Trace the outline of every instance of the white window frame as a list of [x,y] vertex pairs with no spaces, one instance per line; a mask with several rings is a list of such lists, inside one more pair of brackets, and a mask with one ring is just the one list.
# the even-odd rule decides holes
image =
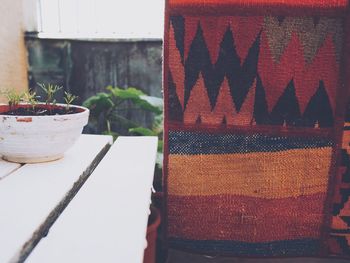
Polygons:
[[38,32],[38,37],[49,38],[97,39],[160,39],[163,37],[164,11],[164,4],[165,0],[126,0],[86,0],[23,0],[24,18],[24,22],[25,30],[31,32]]

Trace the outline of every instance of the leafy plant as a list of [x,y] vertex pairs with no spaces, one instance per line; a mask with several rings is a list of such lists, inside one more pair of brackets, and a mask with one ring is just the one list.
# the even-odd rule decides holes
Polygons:
[[10,110],[18,106],[19,103],[23,100],[24,94],[25,93],[19,93],[13,90],[8,90],[4,92],[3,93],[8,101],[8,103]]
[[[102,123],[100,129],[101,130],[108,134],[112,133],[112,124],[117,124],[121,127],[127,128],[129,133],[136,133],[142,135],[154,135],[158,134],[156,125],[152,125],[152,128],[147,128],[140,125],[132,120],[126,118],[123,113],[127,110],[134,109],[141,110],[147,112],[151,112],[155,114],[156,118],[162,114],[162,106],[161,99],[159,98],[148,96],[138,89],[131,87],[124,89],[109,86],[106,88],[107,92],[101,92],[87,99],[83,104],[84,106],[90,108],[92,119],[96,127],[98,121],[102,119]],[[131,102],[131,106],[127,105]]]
[[[100,133],[112,135],[115,139],[120,135],[131,135],[154,136],[158,136],[159,140],[158,149],[158,165],[161,165],[162,161],[162,153],[163,113],[163,102],[161,98],[149,96],[137,88],[131,87],[124,89],[117,87],[108,86],[105,92],[101,92],[87,99],[83,104],[85,107],[89,108],[91,113],[90,124]],[[125,112],[131,109],[135,109],[144,112],[149,112],[154,114],[154,120],[151,127],[145,127],[131,119],[125,117]],[[126,134],[120,134],[119,130],[113,128],[117,126],[123,128],[127,131]]]

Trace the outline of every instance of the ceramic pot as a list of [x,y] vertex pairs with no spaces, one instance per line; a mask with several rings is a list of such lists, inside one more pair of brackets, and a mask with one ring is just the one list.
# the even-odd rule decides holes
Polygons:
[[[34,163],[52,161],[62,158],[64,153],[71,147],[81,134],[84,126],[88,123],[89,111],[87,108],[73,105],[71,107],[76,108],[77,113],[60,115],[36,116],[30,116],[0,115],[0,155],[4,159],[8,161],[20,163]],[[9,105],[0,105],[0,114],[9,111]],[[65,107],[65,104],[58,104],[54,107]]]

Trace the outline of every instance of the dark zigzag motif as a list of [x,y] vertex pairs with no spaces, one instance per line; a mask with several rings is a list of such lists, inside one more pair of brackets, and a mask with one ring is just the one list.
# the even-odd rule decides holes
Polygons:
[[175,85],[173,81],[173,78],[170,71],[168,73],[168,94],[169,114],[169,118],[174,121],[178,121],[182,122],[183,120],[183,113],[181,104],[177,96],[176,91]]
[[[209,52],[206,45],[201,26],[198,22],[197,32],[190,49],[188,58],[185,64],[185,108],[189,98],[191,91],[199,76],[200,71],[202,73],[209,98],[212,109],[214,108],[223,79],[226,76],[228,80],[231,96],[238,113],[249,91],[250,85],[252,81],[257,75],[257,60],[259,55],[260,37],[260,33],[249,51],[248,56],[241,67],[240,60],[234,48],[234,37],[232,32],[228,26],[221,43],[219,55],[216,64],[212,65],[210,59]],[[271,113],[268,113],[265,92],[259,77],[256,92],[256,98],[254,112],[254,116],[257,124],[268,124],[296,126],[314,127],[317,122],[320,127],[331,127],[333,124],[333,114],[328,95],[326,91],[324,82],[320,81],[319,87],[317,91],[310,100],[302,117],[299,108],[298,101],[296,100],[294,82],[292,87],[292,79],[285,91],[280,98],[282,101],[277,102]],[[182,16],[174,16],[171,21],[174,28],[177,48],[183,57],[184,19]],[[171,120],[180,121],[182,118],[170,118]],[[176,96],[176,92],[172,92],[172,96]],[[173,111],[180,110],[177,106]],[[283,100],[288,105],[284,105]]]
[[304,122],[302,126],[312,127],[318,122],[321,127],[330,127],[334,124],[332,108],[325,87],[324,83],[321,79],[319,86],[319,88],[315,94],[311,99],[304,113]]
[[183,16],[172,16],[170,19],[172,25],[174,29],[175,38],[176,42],[176,46],[178,49],[180,53],[182,61],[183,63],[184,57],[184,34],[185,34],[184,30],[184,26],[185,20]]
[[258,74],[257,78],[256,93],[254,109],[254,118],[257,124],[283,125],[305,127],[314,127],[318,123],[319,127],[329,127],[333,125],[333,115],[327,93],[324,87],[323,81],[320,81],[319,87],[316,93],[310,100],[304,113],[300,113],[299,105],[295,93],[295,89],[293,79],[290,82],[276,104],[271,113],[268,112],[268,109],[265,94],[265,90]]
[[285,122],[289,126],[296,126],[301,119],[301,114],[299,108],[299,104],[295,93],[295,89],[293,80],[291,80],[284,92],[273,109],[270,115],[270,120],[271,124],[279,125],[283,125]]
[[257,37],[254,43],[250,49],[246,59],[241,67],[241,61],[235,49],[234,37],[230,27],[227,28],[220,46],[220,50],[218,59],[215,65],[211,64],[209,52],[206,45],[200,24],[198,24],[197,33],[191,45],[187,61],[185,63],[185,106],[189,99],[191,91],[197,81],[200,72],[202,73],[212,109],[214,108],[220,88],[225,76],[227,77],[230,88],[230,90],[236,110],[239,111],[247,95],[249,90],[253,83],[257,72],[257,66],[259,54],[260,40],[260,33]]

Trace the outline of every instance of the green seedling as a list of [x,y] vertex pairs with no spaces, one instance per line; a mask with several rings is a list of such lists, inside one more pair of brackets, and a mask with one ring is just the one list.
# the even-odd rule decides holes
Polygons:
[[65,93],[64,91],[65,95],[64,99],[66,103],[66,112],[68,112],[73,101],[78,98],[78,97],[70,93],[66,92]]
[[47,87],[46,85],[42,83],[38,83],[39,87],[46,93],[46,105],[48,106],[50,113],[52,112],[52,108],[56,105],[56,101],[54,98],[55,94],[64,87],[56,85],[51,84],[47,84]]
[[27,91],[29,92],[25,92],[24,95],[23,101],[31,105],[32,107],[32,109],[33,111],[38,103],[38,99],[37,101],[38,95],[37,97],[36,92],[32,91]]
[[[62,114],[62,111],[65,111],[67,115],[75,112],[72,108],[72,102],[79,97],[64,91],[65,96],[64,97],[66,104],[65,108],[61,107],[56,108],[56,99],[54,98],[56,93],[64,87],[56,85],[50,84],[39,84],[38,82],[38,86],[46,93],[46,101],[40,101],[40,96],[37,96],[37,93],[33,91],[19,92],[11,89],[4,92],[0,91],[0,95],[2,95],[7,99],[9,107],[9,111],[13,111],[11,114],[15,113],[31,115],[31,114],[38,115],[45,115]],[[20,106],[22,102],[24,105]]]
[[39,83],[38,84],[40,88],[44,91],[47,97],[46,98],[46,105],[53,104],[51,105],[55,105],[56,104],[56,100],[54,98],[55,94],[64,87],[56,85],[51,84],[47,84],[47,87],[45,84]]
[[8,103],[10,110],[17,106],[22,100],[23,102],[24,94],[22,93],[17,93],[17,92],[13,90],[9,90],[4,93],[8,101]]

